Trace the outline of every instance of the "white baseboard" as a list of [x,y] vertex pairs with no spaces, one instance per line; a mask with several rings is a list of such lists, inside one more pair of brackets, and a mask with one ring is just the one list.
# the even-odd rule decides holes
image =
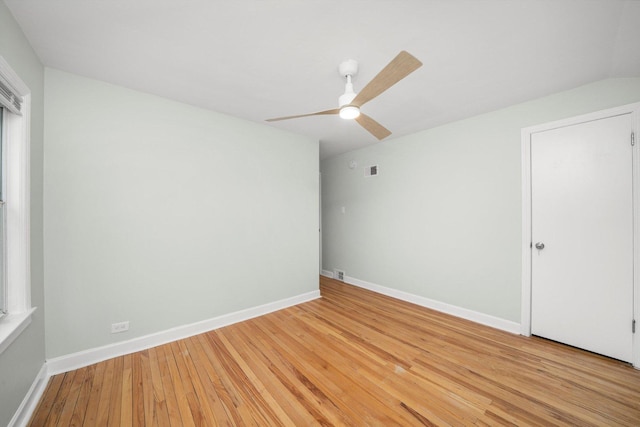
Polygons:
[[47,365],[44,363],[16,412],[9,422],[8,427],[23,427],[27,425],[38,404],[40,399],[44,392],[48,383],[49,376],[47,372]]
[[322,269],[324,270],[321,270],[321,275],[322,275],[326,277],[332,278],[334,277],[334,273],[332,271],[326,270]]
[[319,289],[310,292],[270,303],[190,324],[177,327],[125,341],[62,356],[47,360],[48,375],[52,375],[80,368],[112,358],[143,350],[192,336],[236,323],[319,298],[320,294]]
[[442,302],[394,289],[375,284],[347,276],[345,276],[345,283],[351,284],[366,289],[398,299],[468,320],[481,324],[516,334],[520,334],[521,328],[519,323],[507,320]]

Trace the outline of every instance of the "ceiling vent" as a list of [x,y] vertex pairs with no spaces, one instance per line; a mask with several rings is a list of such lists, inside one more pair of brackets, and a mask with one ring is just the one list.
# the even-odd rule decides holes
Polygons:
[[369,166],[364,169],[365,175],[365,177],[377,176],[379,173],[379,167],[376,165],[372,165],[374,166]]

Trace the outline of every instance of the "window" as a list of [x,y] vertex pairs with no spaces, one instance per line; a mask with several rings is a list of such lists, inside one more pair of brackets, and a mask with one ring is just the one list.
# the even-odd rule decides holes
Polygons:
[[17,336],[27,327],[31,320],[31,315],[35,309],[31,307],[30,295],[29,232],[29,169],[30,147],[29,135],[30,125],[30,91],[5,60],[0,55],[0,111],[1,175],[0,198],[4,203],[0,208],[0,290],[0,353],[4,351]]
[[6,253],[5,242],[5,238],[6,234],[5,229],[5,204],[4,200],[5,188],[5,173],[6,169],[4,162],[6,157],[3,152],[5,146],[4,141],[3,124],[4,108],[0,108],[0,318],[4,317],[7,313],[7,294],[5,274],[5,267],[6,263],[5,258]]

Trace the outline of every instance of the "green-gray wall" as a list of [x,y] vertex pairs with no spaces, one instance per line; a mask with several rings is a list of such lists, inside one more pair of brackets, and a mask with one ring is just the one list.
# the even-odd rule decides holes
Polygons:
[[[392,140],[325,160],[321,164],[322,180],[323,268],[330,271],[342,269],[348,277],[520,323],[521,271],[521,128],[630,103],[640,101],[640,78],[603,80],[571,90]],[[364,178],[363,167],[378,164],[380,173],[377,177]],[[358,161],[358,167],[352,170],[348,166],[351,159]]]
[[30,207],[31,223],[30,231],[31,239],[31,295],[32,305],[38,307],[32,318],[32,322],[27,328],[0,356],[0,425],[7,425],[15,413],[43,364],[45,359],[43,265],[43,143],[43,68],[4,2],[0,2],[0,53],[30,89],[32,108],[31,112],[30,181],[31,203]]
[[[318,269],[319,175],[318,142],[265,126],[56,70],[46,69],[45,180],[46,353],[51,358],[149,334],[318,290]],[[111,323],[129,320],[130,331],[119,334],[110,334]]]

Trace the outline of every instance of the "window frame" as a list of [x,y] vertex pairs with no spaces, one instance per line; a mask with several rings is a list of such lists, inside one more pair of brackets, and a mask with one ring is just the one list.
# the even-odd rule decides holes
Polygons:
[[2,215],[0,215],[0,277],[0,296],[2,299],[0,302],[0,320],[8,313],[8,296],[6,278],[6,204],[4,200],[6,192],[5,183],[6,185],[6,140],[4,119],[7,114],[4,107],[0,104],[0,169],[1,173],[0,180],[0,211],[2,211]]
[[0,56],[0,77],[15,93],[23,98],[21,114],[16,114],[4,107],[2,131],[3,135],[6,172],[6,185],[4,194],[6,221],[6,245],[5,272],[7,296],[7,314],[0,319],[0,355],[24,331],[31,321],[32,315],[36,308],[31,306],[30,265],[30,135],[31,95],[28,87],[13,70],[2,56]]

